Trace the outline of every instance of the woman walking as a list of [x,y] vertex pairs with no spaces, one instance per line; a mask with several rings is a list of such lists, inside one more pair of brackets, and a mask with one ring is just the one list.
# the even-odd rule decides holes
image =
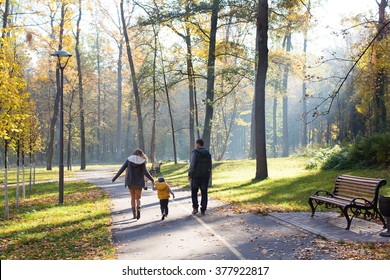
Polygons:
[[131,205],[133,214],[133,218],[140,219],[141,201],[142,189],[147,189],[145,180],[145,176],[154,184],[154,180],[146,168],[147,158],[143,151],[138,149],[133,152],[133,155],[129,156],[125,162],[114,177],[113,176],[112,183],[126,170],[125,183],[125,187],[129,188],[131,199]]

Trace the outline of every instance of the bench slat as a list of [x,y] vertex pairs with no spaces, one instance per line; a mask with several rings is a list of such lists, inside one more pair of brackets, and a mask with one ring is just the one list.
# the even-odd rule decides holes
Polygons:
[[360,182],[352,181],[340,180],[336,180],[336,181],[335,185],[357,186],[355,187],[368,188],[375,189],[378,185],[378,183],[373,184],[375,183]]
[[355,186],[338,185],[337,186],[336,184],[335,189],[344,189],[349,190],[370,194],[375,193],[375,189],[357,187]]
[[336,182],[338,181],[342,181],[351,182],[358,184],[364,184],[373,186],[377,186],[383,179],[374,179],[361,177],[349,176],[343,175],[341,175],[337,177]]
[[333,193],[335,195],[339,195],[344,194],[344,196],[355,198],[356,197],[363,197],[369,200],[371,200],[375,199],[375,192],[363,192],[355,189],[343,188],[336,188]]
[[[339,206],[343,207],[351,204],[352,200],[353,199],[349,199],[340,197],[330,197],[314,196],[310,196],[310,198],[311,198],[318,201],[326,202]],[[354,203],[357,205],[363,207],[367,205],[366,204],[358,201]]]

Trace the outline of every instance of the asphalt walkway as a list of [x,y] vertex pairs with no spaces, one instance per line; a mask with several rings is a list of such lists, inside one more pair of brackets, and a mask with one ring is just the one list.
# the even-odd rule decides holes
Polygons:
[[[171,260],[202,259],[230,259],[266,259],[283,260],[302,259],[302,253],[311,248],[320,235],[330,240],[388,242],[388,238],[380,237],[378,233],[384,229],[376,224],[354,218],[350,231],[345,230],[345,220],[334,213],[318,213],[315,218],[310,217],[310,213],[271,213],[268,217],[250,213],[240,214],[235,214],[222,202],[210,198],[208,210],[205,215],[191,215],[192,210],[190,192],[181,189],[173,188],[177,199],[169,202],[169,215],[167,219],[161,220],[159,200],[156,193],[150,189],[143,191],[142,202],[141,220],[132,219],[129,194],[123,183],[124,178],[120,177],[115,183],[110,182],[117,170],[106,170],[85,171],[76,173],[78,178],[100,186],[108,192],[111,198],[112,224],[113,239],[116,246],[117,258],[122,260],[139,259],[157,260],[166,259]],[[310,256],[310,259],[329,259],[333,257],[327,252],[320,251]]]

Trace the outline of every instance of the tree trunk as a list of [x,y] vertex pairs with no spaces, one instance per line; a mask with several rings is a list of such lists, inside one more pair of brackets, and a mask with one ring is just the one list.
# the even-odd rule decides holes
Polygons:
[[[256,132],[255,109],[255,95],[252,102],[252,106],[251,123],[251,128],[250,143],[250,147],[249,158],[252,159],[256,159],[256,139],[255,141],[256,136]],[[257,70],[256,68],[255,70]]]
[[118,73],[118,77],[117,81],[118,85],[118,94],[117,121],[117,135],[116,133],[117,141],[117,160],[121,160],[122,158],[122,129],[121,131],[122,123],[122,89],[123,91],[122,84],[122,79],[123,81],[122,72],[122,67],[123,69],[122,62],[123,44],[121,40],[118,46],[119,52],[117,65]]
[[16,173],[16,209],[20,208],[19,207],[19,197],[20,187],[19,183],[20,179],[19,177],[20,171],[20,144],[18,140],[17,147],[17,151],[16,166],[17,164]]
[[208,59],[207,70],[207,79],[206,102],[206,109],[204,125],[203,134],[202,138],[203,138],[205,144],[205,148],[208,149],[210,148],[211,133],[212,127],[212,123],[214,108],[213,109],[214,97],[215,75],[215,59],[216,41],[217,25],[218,21],[219,5],[220,0],[213,0],[211,20],[210,38],[209,45]]
[[25,184],[25,154],[23,150],[22,153],[22,198],[24,199],[26,197]]
[[[55,129],[59,113],[60,97],[60,70],[57,65],[56,72],[56,84],[57,86],[53,112],[53,115],[50,122],[49,139],[47,157],[47,165],[46,170],[52,170],[52,161],[54,150],[54,143]],[[66,3],[62,3],[61,10],[61,16],[59,38],[59,45],[57,49],[62,50],[63,39],[65,19],[65,11]],[[52,37],[54,40],[54,29],[52,32]]]
[[34,155],[33,171],[33,184],[35,187],[36,181],[36,155]]
[[[10,0],[6,0],[5,2],[5,6],[3,14],[3,29],[4,31],[2,33],[2,39],[4,39],[6,35],[5,28],[7,28],[8,23],[8,19],[10,7]],[[0,43],[0,47],[1,49],[1,45]]]
[[[192,46],[190,33],[190,29],[186,25],[186,33],[187,33],[185,37],[186,39],[187,53],[187,74],[188,78],[189,96],[189,110],[190,108],[189,117],[189,125],[190,147],[190,151],[189,156],[191,153],[192,149],[194,149],[195,145],[195,115],[198,113],[195,109],[195,103],[194,99],[195,89],[195,81],[193,64],[192,59]],[[199,129],[197,126],[196,129],[198,132],[198,136],[199,134]]]
[[[185,18],[185,23],[186,35],[182,37],[185,39],[187,50],[186,63],[187,61],[187,72],[189,92],[189,132],[190,142],[189,157],[191,156],[191,152],[195,146],[195,128],[199,139],[199,130],[198,123],[195,124],[195,116],[197,116],[197,106],[195,106],[196,83],[194,75],[193,59],[192,50],[191,30],[188,24],[188,15]],[[189,0],[186,3],[186,14],[189,15],[190,11]]]
[[102,137],[101,133],[102,127],[102,111],[101,106],[102,108],[101,101],[101,80],[100,59],[100,50],[99,35],[99,31],[97,31],[96,38],[97,58],[97,87],[98,91],[97,98],[97,110],[98,118],[97,133],[96,158],[99,162],[101,160],[102,156],[101,151],[102,153]]
[[277,108],[278,102],[276,97],[275,96],[273,103],[273,137],[272,148],[273,156],[276,157],[277,157],[277,121]]
[[31,195],[32,187],[32,150],[30,146],[29,161],[29,196]]
[[155,152],[156,144],[156,107],[157,103],[156,94],[156,64],[158,48],[157,45],[157,39],[158,35],[155,29],[155,26],[153,25],[154,38],[154,42],[153,67],[153,108],[152,122],[151,143],[150,158],[153,164],[154,163],[156,162],[156,150]]
[[[284,157],[288,157],[289,155],[289,141],[288,114],[288,85],[289,67],[287,64],[284,69],[283,87],[284,91],[283,100],[283,147],[282,156]],[[290,52],[291,48],[291,35],[292,34],[288,33],[285,38],[286,42],[286,49],[287,53]]]
[[268,38],[268,0],[258,0],[257,26],[256,33],[256,49],[258,50],[257,55],[257,68],[255,86],[255,108],[256,150],[256,180],[265,180],[268,176],[266,148],[265,101],[265,92],[268,63],[268,48],[267,44]]
[[[375,75],[374,102],[374,131],[378,133],[387,131],[387,119],[386,98],[385,94],[386,80],[386,70],[384,65],[383,67],[383,55],[381,51],[376,50],[374,53],[374,58],[373,60],[376,65],[375,69],[376,73]],[[379,17],[377,27],[378,32],[382,29],[387,20],[386,15],[386,8],[388,5],[388,0],[380,0],[380,3],[377,1],[379,9]],[[382,34],[379,35],[377,39],[379,45],[382,40],[387,37],[388,32],[389,28],[382,30]]]
[[238,101],[234,100],[234,105],[232,114],[229,122],[227,125],[227,117],[224,113],[225,123],[225,129],[226,133],[224,138],[223,141],[223,145],[220,154],[220,160],[222,160],[227,149],[230,137],[231,132],[233,127],[233,125],[236,119],[237,113],[237,102]]
[[165,69],[163,58],[163,54],[162,50],[161,43],[160,44],[161,64],[165,90],[167,101],[169,114],[171,127],[172,141],[174,157],[174,163],[177,164],[177,151],[176,147],[175,134],[174,123],[171,105],[170,100],[168,85],[167,83]]
[[126,136],[125,138],[126,142],[125,144],[127,156],[131,154],[131,145],[132,145],[130,136],[131,128],[131,112],[132,114],[131,104],[129,104],[127,119],[127,123]]
[[5,198],[4,205],[5,208],[4,213],[4,219],[7,220],[9,219],[9,206],[8,187],[8,142],[9,141],[5,140],[4,153],[4,164],[5,168],[4,187],[4,200]]
[[84,103],[83,81],[80,52],[79,48],[80,34],[80,24],[82,13],[82,5],[81,0],[79,0],[79,16],[77,22],[76,42],[75,49],[77,64],[78,77],[79,91],[79,100],[80,122],[80,138],[81,142],[80,161],[80,169],[82,170],[86,169],[86,149],[85,130],[85,126]]
[[[106,126],[104,125],[102,125],[102,149],[103,147],[102,155],[103,155],[102,159],[103,161],[107,161],[108,157],[108,148],[107,133]],[[105,124],[106,122],[106,113],[107,95],[105,89],[103,92],[103,97],[102,116],[101,115],[102,120],[102,124]]]
[[127,27],[124,15],[123,0],[121,0],[120,5],[120,9],[122,25],[123,25],[123,34],[125,39],[127,55],[128,57],[128,61],[130,66],[132,82],[135,100],[138,124],[138,131],[139,148],[144,151],[145,151],[145,145],[143,133],[143,121],[142,117],[141,104],[139,92],[136,76],[134,63],[133,61],[132,52],[130,47],[130,43],[128,34]]
[[303,71],[302,96],[302,117],[303,115],[302,124],[301,143],[302,147],[306,147],[307,145],[307,91],[306,79],[307,57],[306,55],[307,51],[307,40],[308,28],[310,12],[310,5],[311,7],[310,0],[309,0],[307,5],[306,18],[304,33],[303,52],[304,52]]

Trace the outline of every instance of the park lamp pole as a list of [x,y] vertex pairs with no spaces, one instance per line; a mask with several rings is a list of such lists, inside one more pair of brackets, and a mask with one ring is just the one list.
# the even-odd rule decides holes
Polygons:
[[63,206],[64,198],[64,164],[63,151],[64,137],[63,139],[64,133],[64,113],[63,90],[63,85],[64,77],[63,72],[69,60],[72,55],[64,50],[57,50],[50,56],[55,56],[58,60],[57,65],[57,69],[60,69],[60,93],[59,91],[60,97],[60,125],[59,123],[60,128],[59,151],[59,204]]

